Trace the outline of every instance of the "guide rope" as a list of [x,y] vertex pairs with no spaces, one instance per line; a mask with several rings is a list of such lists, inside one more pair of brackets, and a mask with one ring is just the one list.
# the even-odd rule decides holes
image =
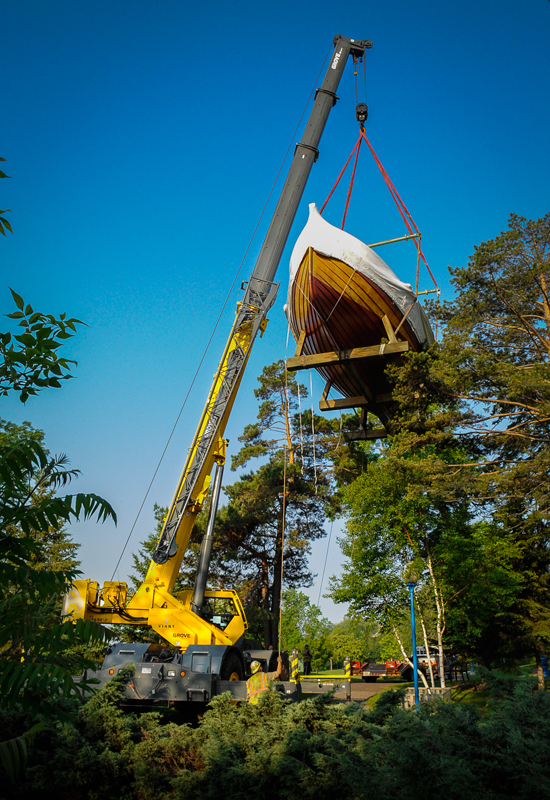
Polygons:
[[349,206],[354,183],[357,165],[362,139],[360,138],[358,142],[350,183],[347,195],[343,218],[342,220],[341,229],[344,229],[345,222]]

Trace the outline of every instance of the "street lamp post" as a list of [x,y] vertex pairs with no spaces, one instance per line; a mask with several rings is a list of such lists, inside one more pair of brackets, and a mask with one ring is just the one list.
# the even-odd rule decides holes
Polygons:
[[417,652],[416,643],[415,620],[414,590],[416,585],[416,582],[407,582],[407,586],[410,594],[411,619],[412,641],[413,662],[414,668],[413,676],[414,682],[414,687],[415,705],[418,710],[419,704],[419,690],[418,675]]

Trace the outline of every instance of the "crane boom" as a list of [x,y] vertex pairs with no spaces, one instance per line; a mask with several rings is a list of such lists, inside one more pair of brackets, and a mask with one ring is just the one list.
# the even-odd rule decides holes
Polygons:
[[[232,405],[254,340],[259,330],[264,331],[267,312],[276,299],[278,287],[273,281],[312,167],[318,156],[318,146],[330,112],[337,100],[336,93],[347,59],[351,52],[362,55],[370,43],[358,42],[339,36],[334,39],[335,51],[321,87],[317,91],[313,107],[301,141],[296,147],[295,154],[259,255],[247,286],[244,298],[237,311],[237,315],[207,401],[158,545],[153,555],[153,562],[160,566],[179,552],[178,531],[188,507],[194,508],[193,493],[202,498],[208,488],[207,476],[211,473],[217,441],[223,434],[228,413]],[[209,460],[207,475],[202,474]],[[183,555],[183,551],[176,569],[177,574]],[[188,538],[181,544],[186,546]]]
[[[191,644],[230,646],[241,638],[247,626],[245,616],[235,592],[205,592],[209,555],[208,543],[202,548],[195,590],[185,590],[174,597],[172,593],[194,523],[207,495],[213,468],[217,465],[215,498],[219,493],[221,474],[226,455],[225,429],[254,341],[265,329],[268,312],[276,298],[278,287],[274,278],[312,167],[319,154],[318,146],[330,112],[337,100],[336,91],[349,56],[360,57],[373,45],[369,40],[357,41],[337,35],[334,40],[334,51],[321,86],[316,92],[314,103],[301,142],[297,144],[291,165],[259,255],[242,299],[238,304],[234,321],[210,390],[158,542],[143,583],[128,601],[126,584],[112,581],[104,583],[102,588],[94,581],[76,581],[65,603],[64,613],[72,619],[85,617],[104,622],[151,626],[172,645],[183,648]],[[201,612],[205,595],[207,599],[219,599],[234,603],[235,612],[228,623],[221,626]],[[211,508],[210,535],[217,506],[213,501]]]

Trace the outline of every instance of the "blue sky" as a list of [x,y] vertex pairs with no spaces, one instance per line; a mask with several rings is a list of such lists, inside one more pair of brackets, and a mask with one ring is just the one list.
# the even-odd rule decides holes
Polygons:
[[[78,317],[89,325],[65,348],[79,363],[75,380],[22,406],[16,399],[3,400],[2,417],[45,429],[51,452],[65,452],[83,474],[73,488],[100,493],[115,505],[120,525],[74,525],[86,577],[109,579],[305,104],[335,33],[374,40],[367,57],[368,136],[421,230],[427,259],[447,295],[447,265],[464,265],[475,244],[505,229],[510,211],[535,218],[548,212],[550,102],[548,97],[550,2],[543,0],[442,3],[431,0],[357,3],[291,2],[189,4],[172,0],[77,3],[66,0],[19,0],[2,8],[2,154],[10,180],[1,182],[0,208],[10,208],[14,235],[0,242],[3,310],[11,311],[9,284],[38,310]],[[353,74],[348,66],[281,267],[281,291],[265,336],[257,343],[227,433],[234,453],[240,431],[256,412],[252,390],[263,365],[285,355],[286,325],[282,311],[291,246],[307,217],[307,202],[323,202],[357,137]],[[234,291],[141,516],[118,576],[126,577],[130,553],[153,527],[152,504],[169,503],[239,296]],[[362,154],[346,229],[367,243],[404,234],[402,223],[371,158]],[[415,262],[413,247],[408,243],[386,248],[383,256],[402,279],[413,281]],[[274,205],[273,199],[241,272],[242,280],[250,274]],[[338,225],[342,212],[341,195],[329,204],[325,217]],[[326,575],[336,572],[340,553],[333,533]],[[321,574],[327,542],[315,546],[311,566]],[[345,612],[323,600],[322,609],[335,621]],[[318,581],[309,594],[317,601]]]

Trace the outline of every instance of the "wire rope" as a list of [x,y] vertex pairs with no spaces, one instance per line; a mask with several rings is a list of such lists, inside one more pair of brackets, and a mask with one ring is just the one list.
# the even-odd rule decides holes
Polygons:
[[299,415],[300,437],[300,452],[301,470],[301,474],[304,474],[304,450],[303,429],[302,410],[301,403],[301,399],[300,384],[297,380],[297,391],[298,395]]
[[322,574],[319,591],[317,606],[320,607],[320,602],[325,574],[329,551],[332,533],[334,522],[332,519],[328,538],[324,564]]
[[216,321],[210,337],[205,348],[179,412],[153,474],[131,528],[113,572],[111,580],[113,580],[130,540],[167,450],[203,363],[207,354],[226,307],[234,288],[263,217],[288,156],[297,133],[310,102],[315,89],[315,85],[318,81],[330,52],[330,45],[309,95],[299,120],[294,131],[274,181],[272,185],[244,254]]
[[311,419],[312,441],[313,453],[314,475],[315,493],[317,496],[318,490],[317,464],[316,461],[315,434],[314,415],[313,395],[312,380],[312,374],[310,370],[310,385],[311,407]]
[[284,454],[283,479],[283,489],[282,512],[281,546],[281,572],[279,598],[279,615],[278,646],[279,654],[281,653],[282,647],[282,618],[283,596],[284,559],[285,528],[286,512],[286,470],[287,462],[286,451],[287,449],[285,444],[283,452]]

